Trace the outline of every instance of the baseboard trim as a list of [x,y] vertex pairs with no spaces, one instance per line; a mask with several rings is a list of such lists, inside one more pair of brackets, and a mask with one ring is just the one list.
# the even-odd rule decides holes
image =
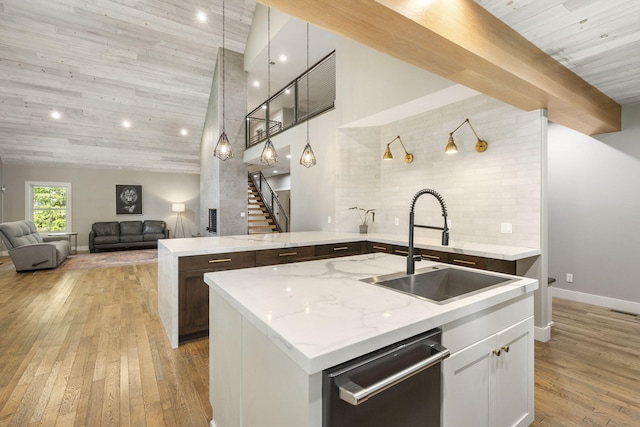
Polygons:
[[548,342],[551,338],[551,326],[553,325],[553,321],[550,324],[545,327],[540,327],[536,326],[534,329],[534,339],[537,341],[544,342]]
[[624,300],[607,297],[579,292],[555,287],[551,287],[553,297],[565,299],[573,301],[595,305],[629,313],[640,314],[640,303]]

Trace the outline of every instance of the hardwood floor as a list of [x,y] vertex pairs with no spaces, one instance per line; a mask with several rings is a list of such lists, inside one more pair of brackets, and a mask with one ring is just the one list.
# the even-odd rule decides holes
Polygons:
[[207,426],[212,414],[208,398],[208,339],[195,341],[171,350],[157,313],[157,264],[64,272],[30,273],[16,273],[5,258],[0,273],[0,426]]
[[535,426],[640,426],[640,319],[636,316],[614,312],[608,309],[555,298],[553,302],[553,318],[552,339],[547,343],[535,342]]
[[[6,257],[0,265],[0,426],[207,426],[212,415],[208,399],[208,339],[187,343],[174,350],[170,348],[157,314],[157,264],[64,272],[30,273],[16,274]],[[552,340],[548,343],[536,342],[535,381],[536,416],[533,426],[639,426],[640,420],[640,318],[602,308],[554,298]]]

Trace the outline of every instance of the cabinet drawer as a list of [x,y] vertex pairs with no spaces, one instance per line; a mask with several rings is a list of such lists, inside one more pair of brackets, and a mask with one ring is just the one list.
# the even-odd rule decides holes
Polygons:
[[373,242],[368,242],[367,247],[368,254],[369,253],[376,253],[374,252],[389,253],[389,254],[393,253],[393,245],[389,244]]
[[179,271],[201,270],[212,271],[218,271],[254,267],[256,266],[255,259],[255,251],[248,251],[246,252],[237,252],[217,254],[191,256],[179,258]]
[[336,257],[353,255],[357,255],[362,253],[362,247],[364,242],[348,242],[346,243],[319,245],[315,246],[315,256],[321,258]]
[[443,252],[434,250],[415,248],[415,254],[421,255],[424,260],[436,262],[448,263],[450,254]]
[[454,253],[449,254],[449,263],[451,264],[474,268],[487,270],[487,263],[488,259],[483,257],[482,257]]
[[407,256],[408,254],[408,247],[406,246],[393,245],[393,254],[403,256]]
[[516,275],[516,261],[509,261],[489,258],[487,261],[487,270],[497,272],[508,274]]
[[312,246],[301,246],[303,247],[298,247],[278,249],[262,250],[256,252],[256,266],[263,266],[287,263],[308,260],[313,258],[315,254],[315,248]]

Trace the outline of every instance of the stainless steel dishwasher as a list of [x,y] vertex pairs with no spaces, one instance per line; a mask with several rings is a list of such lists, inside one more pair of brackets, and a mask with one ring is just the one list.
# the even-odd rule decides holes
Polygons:
[[441,345],[441,330],[435,329],[416,336],[323,371],[323,427],[399,427],[440,426],[441,390],[441,361],[449,356],[449,351]]

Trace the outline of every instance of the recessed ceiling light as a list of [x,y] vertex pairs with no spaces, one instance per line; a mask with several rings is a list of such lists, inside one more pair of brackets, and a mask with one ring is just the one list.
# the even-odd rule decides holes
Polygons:
[[131,126],[131,122],[128,120],[123,120],[122,122],[122,126],[125,128],[130,128]]
[[279,172],[276,170],[273,171],[274,175],[275,174]]
[[187,129],[183,129],[185,128],[181,129],[180,133],[182,136],[186,136],[188,133]]
[[287,60],[287,56],[283,54],[282,54],[279,56],[279,60],[282,62],[286,62]]
[[203,23],[207,21],[207,16],[204,12],[200,11],[197,14],[197,19],[199,22],[203,22]]
[[56,120],[61,118],[61,114],[57,111],[52,111],[51,113],[51,117]]
[[260,82],[256,80],[256,81],[253,82],[253,86],[256,87],[260,87]]

